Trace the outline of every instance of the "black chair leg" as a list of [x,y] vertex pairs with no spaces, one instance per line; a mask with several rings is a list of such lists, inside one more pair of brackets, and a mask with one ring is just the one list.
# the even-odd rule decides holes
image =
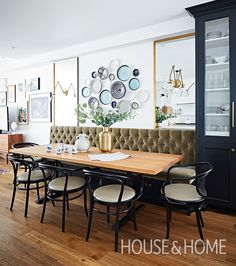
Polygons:
[[36,185],[37,191],[37,199],[39,200],[40,199],[39,188],[39,183],[37,181]]
[[13,185],[14,183],[13,187],[13,191],[11,203],[10,210],[12,211],[14,203],[16,191],[16,185],[14,180],[14,182]]
[[88,213],[87,204],[87,192],[85,188],[84,195],[84,208],[86,216],[87,217],[88,217]]
[[115,252],[118,252],[118,248],[119,234],[119,208],[117,208],[116,216],[115,227]]
[[47,188],[45,185],[45,193],[44,197],[43,208],[41,217],[41,221],[39,222],[43,223],[45,213],[47,200]]
[[137,231],[137,226],[135,213],[135,209],[133,206],[132,211],[132,218],[135,231]]
[[204,242],[204,239],[201,226],[200,210],[199,209],[197,205],[195,208],[196,216],[196,218],[198,229],[200,236],[200,237]]
[[169,239],[170,231],[170,227],[172,216],[172,211],[171,207],[167,204],[166,208],[167,220],[167,226],[166,239]]
[[86,241],[90,240],[89,239],[91,227],[92,220],[93,214],[93,205],[94,207],[93,199],[90,199],[90,206],[88,220],[87,228],[86,237]]
[[25,212],[24,217],[27,217],[28,211],[29,196],[30,189],[29,191],[30,187],[30,183],[27,183],[26,194],[25,208]]
[[204,227],[204,223],[202,215],[202,213],[199,209],[200,218],[202,227]]
[[107,206],[107,221],[108,225],[110,222],[110,218],[109,211],[110,213],[110,208],[111,207]]
[[67,208],[68,212],[69,210],[69,197],[67,192],[66,196]]
[[65,207],[66,203],[66,193],[64,193],[63,196],[62,212],[62,232],[65,232],[65,217],[66,205]]

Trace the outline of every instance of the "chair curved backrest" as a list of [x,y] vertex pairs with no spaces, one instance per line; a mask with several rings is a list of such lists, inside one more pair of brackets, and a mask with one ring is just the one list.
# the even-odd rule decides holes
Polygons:
[[[104,185],[109,184],[119,184],[121,185],[117,203],[115,204],[120,205],[121,201],[123,195],[124,187],[126,184],[130,183],[130,177],[125,175],[121,175],[109,173],[105,173],[103,172],[85,169],[83,171],[86,178],[86,180],[89,190],[90,194],[90,198],[93,194],[93,191],[98,188]],[[138,188],[134,187],[136,194],[133,200],[136,200],[141,196],[143,187],[143,180],[142,176],[138,175],[134,175],[133,177],[132,175],[132,181],[137,181],[138,178],[139,185]],[[93,182],[95,180],[98,182]]]
[[[167,172],[167,176],[166,180],[163,185],[162,190],[163,195],[165,196],[165,191],[164,187],[169,184],[172,183],[177,182],[181,182],[192,181],[192,183],[191,184],[196,186],[197,192],[204,198],[206,198],[207,194],[205,187],[205,182],[206,178],[210,173],[213,169],[213,166],[208,162],[197,162],[197,163],[186,165],[177,166],[175,165],[169,168]],[[190,168],[194,170],[195,170],[195,175],[188,177],[182,176],[184,177],[177,177],[171,176],[171,171],[176,168],[186,168],[186,167]]]
[[38,146],[39,144],[31,142],[20,142],[18,143],[14,143],[12,146],[13,149],[22,148],[34,146]]

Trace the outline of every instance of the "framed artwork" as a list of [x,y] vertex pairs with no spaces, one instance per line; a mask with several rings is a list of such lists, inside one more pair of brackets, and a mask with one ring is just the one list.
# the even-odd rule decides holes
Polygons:
[[26,97],[25,92],[25,85],[22,81],[22,83],[18,83],[17,86],[16,97],[17,95],[17,102],[20,102],[25,100],[25,95]]
[[8,86],[7,87],[7,93],[8,103],[12,103],[16,102],[16,85],[10,85]]
[[6,106],[7,104],[7,92],[5,91],[1,92],[0,93],[0,106]]
[[30,121],[33,122],[51,122],[51,100],[52,94],[50,93],[42,93],[40,94],[30,94],[30,106],[29,110],[30,114]]
[[31,80],[30,87],[30,91],[36,91],[40,89],[40,78],[38,77],[36,78],[32,78]]
[[0,78],[0,91],[6,91],[7,89],[7,79],[5,78]]
[[25,105],[19,107],[18,105],[17,109],[17,123],[20,124],[28,124],[28,103],[27,101]]

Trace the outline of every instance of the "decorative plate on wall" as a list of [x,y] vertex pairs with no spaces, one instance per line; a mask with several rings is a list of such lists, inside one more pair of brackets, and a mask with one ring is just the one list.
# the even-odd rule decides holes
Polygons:
[[93,93],[95,93],[95,94],[100,92],[102,88],[102,84],[100,80],[98,79],[93,80],[91,82],[91,86],[90,86]]
[[141,91],[137,94],[137,98],[140,103],[144,103],[149,99],[149,95],[148,91]]
[[131,71],[128,65],[122,65],[117,71],[117,77],[122,81],[126,81],[130,78],[131,72]]
[[116,101],[112,101],[111,106],[113,107],[111,108],[116,108],[117,106],[117,102]]
[[90,97],[88,101],[88,106],[92,109],[97,109],[99,105],[99,103],[98,99],[94,97]]
[[129,113],[131,109],[131,105],[129,101],[125,100],[121,100],[119,103],[118,109],[119,107],[119,111],[121,114],[125,113]]
[[109,78],[112,82],[115,78],[115,75],[112,73],[110,75],[109,73]]
[[101,77],[99,78],[103,80],[108,78],[108,70],[104,67],[100,67],[98,70],[98,76]]
[[109,69],[112,71],[117,71],[118,67],[119,69],[120,63],[119,59],[112,59],[109,65]]
[[91,89],[89,87],[85,87],[81,90],[83,91],[81,92],[83,97],[85,97],[85,98],[90,96],[91,92]]
[[138,75],[139,77],[139,69],[134,69],[133,72],[133,76],[137,77]]
[[138,89],[140,85],[140,81],[136,78],[132,78],[129,82],[129,88],[132,90],[137,90]]
[[101,103],[105,105],[109,104],[111,102],[112,98],[110,91],[106,90],[104,90],[100,93],[99,98]]
[[97,78],[97,72],[95,71],[93,71],[91,75],[92,77],[93,78]]
[[111,93],[112,97],[116,99],[120,99],[123,98],[126,92],[126,88],[124,84],[121,82],[119,81],[114,82],[111,86]]
[[139,104],[136,102],[132,102],[131,107],[133,108],[131,109],[137,110],[139,108]]

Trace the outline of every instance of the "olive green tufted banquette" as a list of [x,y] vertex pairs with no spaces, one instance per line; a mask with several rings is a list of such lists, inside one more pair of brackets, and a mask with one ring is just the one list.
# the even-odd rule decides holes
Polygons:
[[[184,158],[180,164],[186,164],[193,163],[195,159],[195,130],[164,129],[139,129],[117,128],[110,128],[114,136],[114,148],[121,149],[137,150],[144,151],[165,153],[178,154],[182,154]],[[50,143],[59,143],[74,144],[78,134],[83,133],[89,135],[90,141],[92,146],[98,146],[98,134],[101,132],[102,128],[98,127],[76,127],[56,126],[52,126],[50,134]]]
[[[178,154],[182,154],[184,158],[180,164],[186,164],[193,163],[195,159],[195,130],[161,129],[138,129],[116,128],[110,128],[114,136],[114,148],[121,149],[125,149],[165,153]],[[90,141],[92,146],[98,146],[98,134],[101,132],[102,128],[98,127],[75,127],[53,126],[52,125],[50,135],[50,143],[59,143],[74,144],[78,134],[83,133],[89,135]],[[156,176],[144,176],[144,188],[141,200],[144,201],[156,204],[162,204],[162,200],[160,191],[164,180],[166,177],[166,170]],[[192,169],[191,172],[185,173],[174,173],[176,177],[185,175],[190,176],[194,175]]]

